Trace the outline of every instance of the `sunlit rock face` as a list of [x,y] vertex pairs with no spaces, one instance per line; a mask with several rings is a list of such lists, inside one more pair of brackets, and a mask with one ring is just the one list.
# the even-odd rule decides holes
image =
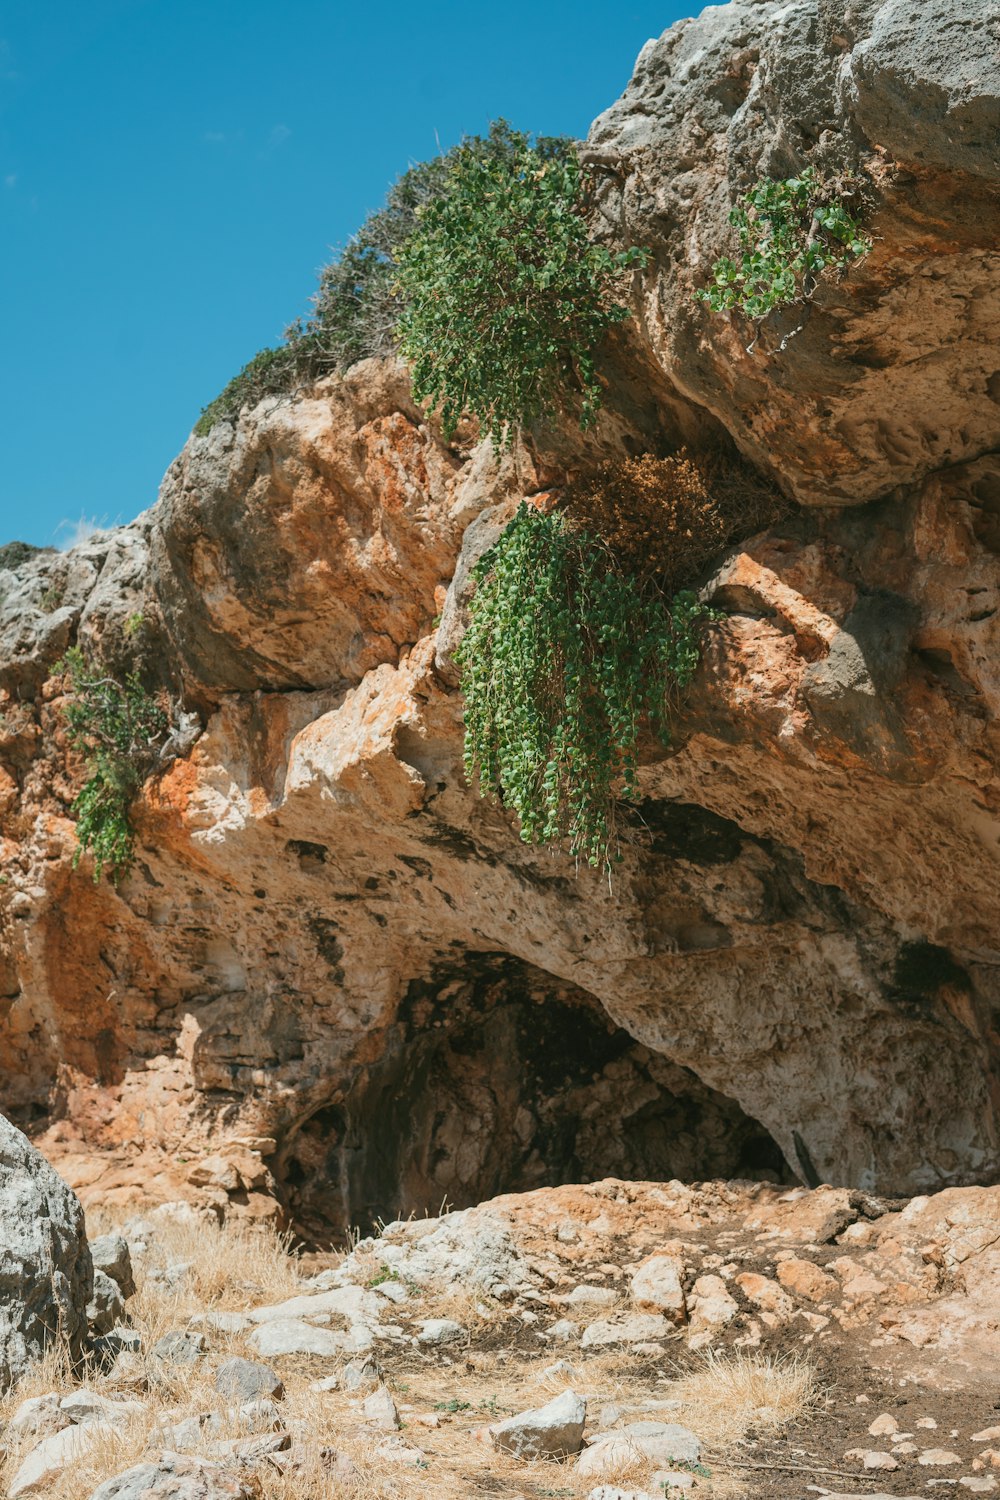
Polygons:
[[[604,231],[654,252],[635,289],[637,320],[605,349],[606,408],[594,432],[539,428],[500,460],[467,429],[448,442],[412,401],[402,368],[376,361],[191,439],[145,516],[68,554],[42,553],[0,570],[0,817],[0,1105],[33,1131],[85,1195],[203,1196],[256,1215],[283,1208],[318,1238],[352,1223],[576,1178],[758,1176],[909,1193],[998,1177],[998,1147],[1000,410],[997,163],[983,143],[996,130],[998,87],[973,4],[922,4],[915,23],[897,24],[899,6],[733,2],[650,42],[622,99],[595,123],[591,144],[607,159],[595,208]],[[473,564],[523,498],[548,494],[586,464],[684,443],[740,453],[792,501],[782,521],[724,553],[698,582],[719,611],[668,753],[651,750],[614,881],[521,843],[511,816],[466,785],[461,766],[462,704],[453,663]],[[118,890],[71,866],[80,766],[67,755],[55,663],[75,639],[122,666],[135,651],[199,715],[200,737],[148,785],[137,809],[138,861]],[[866,175],[873,252],[844,279],[754,331],[691,300],[727,240],[728,205],[760,175],[786,176],[807,162]],[[198,1171],[204,1152],[227,1155],[233,1170]]]

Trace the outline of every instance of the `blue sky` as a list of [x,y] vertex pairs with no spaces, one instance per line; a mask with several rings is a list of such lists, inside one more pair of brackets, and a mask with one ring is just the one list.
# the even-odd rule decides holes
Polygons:
[[63,544],[81,517],[113,525],[152,504],[164,469],[183,443],[198,413],[240,366],[306,308],[319,268],[360,223],[399,171],[501,115],[523,129],[578,135],[622,91],[641,45],[690,9],[674,2],[589,4],[584,0],[507,0],[502,4],[343,4],[318,0],[6,0],[0,11],[0,539]]

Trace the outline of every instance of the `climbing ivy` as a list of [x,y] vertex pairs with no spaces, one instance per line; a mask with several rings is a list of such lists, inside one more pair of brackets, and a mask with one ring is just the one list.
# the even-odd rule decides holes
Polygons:
[[103,674],[88,662],[80,648],[70,648],[60,667],[69,674],[71,695],[65,706],[69,742],[83,753],[90,775],[72,806],[77,818],[78,847],[73,860],[75,868],[86,849],[94,854],[94,879],[97,883],[106,867],[116,885],[130,867],[134,853],[134,839],[130,816],[131,803],[158,759],[159,747],[170,725],[164,705],[145,690],[136,671],[121,679]]
[[457,655],[465,701],[465,763],[468,776],[496,793],[519,817],[521,837],[528,843],[566,840],[571,855],[607,869],[620,857],[617,832],[620,801],[638,797],[638,747],[642,728],[647,722],[664,743],[669,739],[668,707],[671,691],[688,683],[699,660],[699,627],[711,614],[689,591],[667,598],[651,580],[641,584],[619,569],[612,553],[592,532],[573,526],[563,513],[544,514],[525,502],[499,540],[477,564],[469,627]]
[[693,293],[715,313],[737,308],[751,318],[760,320],[773,310],[808,298],[824,271],[845,271],[872,247],[870,239],[830,186],[810,166],[796,177],[780,181],[765,180],[757,184],[730,213],[729,222],[737,229],[742,254],[738,262],[725,256],[714,264],[711,284]]
[[410,364],[414,395],[440,409],[446,434],[452,433],[463,414],[472,414],[498,445],[509,444],[517,426],[567,405],[576,406],[581,426],[590,425],[602,398],[593,353],[607,329],[629,313],[614,297],[622,272],[645,259],[645,252],[635,248],[615,253],[590,241],[582,204],[582,170],[573,149],[562,142],[529,143],[528,136],[508,130],[507,150],[485,153],[467,144],[455,152],[443,191],[418,210],[416,229],[396,250],[396,286],[402,304],[397,334],[401,351]]

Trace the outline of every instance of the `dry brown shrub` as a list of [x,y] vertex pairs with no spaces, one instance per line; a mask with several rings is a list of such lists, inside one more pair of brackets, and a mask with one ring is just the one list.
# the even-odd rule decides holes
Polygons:
[[684,448],[663,459],[650,454],[607,465],[572,480],[562,496],[568,519],[602,538],[621,568],[641,578],[656,578],[668,593],[690,584],[725,544],[769,525],[786,507],[782,496],[734,460],[715,454],[693,453]]

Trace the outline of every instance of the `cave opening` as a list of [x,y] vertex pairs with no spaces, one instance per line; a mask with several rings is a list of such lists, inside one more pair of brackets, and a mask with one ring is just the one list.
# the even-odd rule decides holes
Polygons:
[[471,953],[439,965],[429,978],[411,982],[377,1060],[358,1073],[350,1088],[315,1110],[286,1138],[276,1171],[293,1223],[316,1244],[338,1242],[349,1230],[473,1205],[501,1194],[606,1178],[696,1181],[719,1177],[792,1181],[780,1149],[766,1130],[734,1101],[708,1088],[695,1074],[650,1051],[610,1020],[595,997],[507,955]]

